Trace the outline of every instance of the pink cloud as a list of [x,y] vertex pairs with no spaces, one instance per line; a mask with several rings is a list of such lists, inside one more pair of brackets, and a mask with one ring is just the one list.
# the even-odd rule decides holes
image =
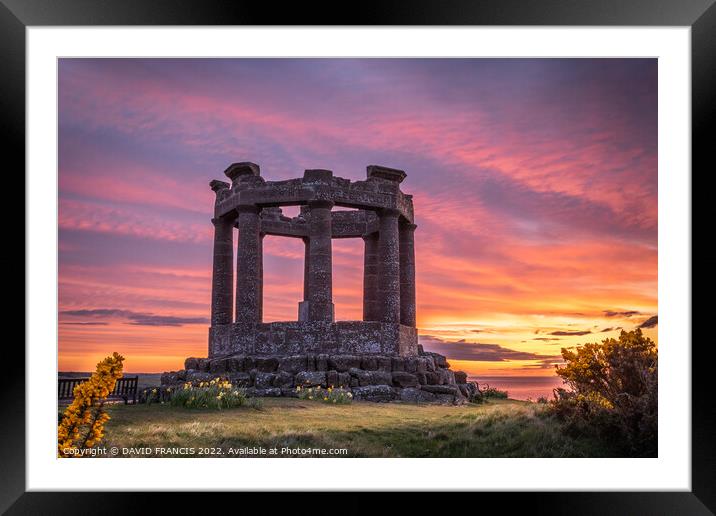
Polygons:
[[[213,195],[206,185],[232,161],[264,156],[262,171],[267,180],[299,176],[303,167],[327,166],[343,177],[363,179],[363,166],[376,160],[408,169],[404,190],[414,195],[418,228],[416,233],[419,325],[455,334],[484,326],[480,321],[513,321],[492,335],[518,349],[534,318],[544,319],[544,327],[563,332],[563,314],[580,312],[583,324],[598,325],[605,309],[656,311],[657,253],[656,153],[649,120],[627,108],[641,99],[621,91],[631,84],[596,76],[586,86],[523,83],[497,75],[478,80],[456,68],[449,82],[416,66],[382,67],[364,60],[351,68],[336,60],[305,72],[291,67],[291,81],[233,83],[234,75],[188,73],[177,64],[119,61],[115,63],[80,61],[60,73],[60,229],[82,233],[82,239],[60,240],[60,305],[66,309],[108,307],[190,317],[206,315],[209,307],[212,230],[210,220]],[[106,327],[61,327],[60,349],[68,364],[82,361],[83,351],[103,352],[117,345],[129,350],[143,364],[166,364],[168,359],[205,353],[206,329],[137,329],[114,323]],[[294,320],[302,294],[304,249],[302,241],[269,237],[264,240],[265,271],[264,320]],[[362,241],[334,243],[334,298],[338,318],[361,318]],[[96,235],[110,257],[114,246],[132,246],[118,263],[89,265],[81,257]],[[167,253],[172,265],[153,266],[146,257],[150,252]],[[457,320],[458,327],[446,329],[445,324]],[[127,263],[136,249],[136,263]]]

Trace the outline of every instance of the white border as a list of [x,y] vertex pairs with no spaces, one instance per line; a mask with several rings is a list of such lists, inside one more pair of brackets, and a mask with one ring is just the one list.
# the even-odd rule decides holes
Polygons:
[[[27,33],[27,231],[28,270],[27,283],[27,489],[31,491],[76,489],[99,490],[369,489],[518,490],[690,490],[691,417],[690,366],[691,345],[690,292],[690,28],[683,28],[271,28],[82,28],[30,27]],[[262,459],[167,459],[64,460],[55,459],[56,426],[54,393],[56,373],[56,321],[57,249],[57,96],[57,57],[156,56],[168,57],[201,56],[230,57],[253,56],[386,56],[659,57],[659,314],[660,374],[659,459],[298,459],[283,461],[278,475],[275,462]],[[343,471],[347,474],[325,474],[329,471]],[[175,460],[181,460],[181,467],[172,467]]]

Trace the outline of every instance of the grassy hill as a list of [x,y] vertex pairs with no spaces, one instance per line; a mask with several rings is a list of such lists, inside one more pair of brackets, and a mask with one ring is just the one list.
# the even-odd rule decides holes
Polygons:
[[266,398],[261,409],[245,407],[222,411],[190,410],[158,404],[129,406],[115,405],[109,408],[111,418],[106,428],[105,446],[162,448],[181,447],[219,447],[227,457],[229,448],[238,449],[249,447],[278,448],[346,448],[348,457],[594,457],[617,456],[607,443],[566,435],[558,421],[546,413],[544,405],[510,400],[496,400],[482,405],[450,406],[364,403],[358,402],[348,405],[330,405],[318,402],[289,398]]

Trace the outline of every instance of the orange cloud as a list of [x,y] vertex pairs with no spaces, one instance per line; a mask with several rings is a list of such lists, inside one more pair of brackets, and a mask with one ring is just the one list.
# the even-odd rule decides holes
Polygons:
[[[657,314],[657,181],[655,64],[649,60],[520,60],[303,60],[299,62],[260,60],[64,60],[60,62],[59,311],[109,309],[187,319],[207,318],[210,303],[212,194],[207,186],[229,162],[249,159],[260,162],[264,177],[271,180],[298,176],[303,168],[326,167],[343,177],[362,180],[367,163],[384,163],[408,170],[404,190],[415,195],[418,323],[421,333],[448,341],[480,342],[538,357],[558,355],[558,348],[615,335],[619,328],[630,329]],[[203,325],[149,327],[130,324],[128,320],[68,320],[60,315],[60,369],[88,369],[114,349],[127,353],[133,371],[177,369],[185,356],[206,354],[207,332]],[[299,239],[264,239],[264,319],[294,320],[302,296],[304,247]],[[338,319],[359,319],[362,314],[362,241],[334,241],[334,299]],[[541,358],[499,362],[461,361],[459,366],[480,374],[553,374]],[[606,313],[639,311],[639,321]],[[656,327],[645,330],[656,339]]]

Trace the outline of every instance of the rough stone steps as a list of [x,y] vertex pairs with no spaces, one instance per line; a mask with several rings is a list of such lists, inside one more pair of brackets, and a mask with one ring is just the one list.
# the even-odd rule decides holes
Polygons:
[[303,354],[286,356],[272,355],[233,355],[210,359],[202,358],[187,358],[184,370],[163,373],[160,384],[167,386],[188,382],[208,381],[218,377],[226,378],[238,387],[246,389],[250,396],[295,396],[295,387],[341,387],[352,392],[356,400],[381,402],[398,401],[417,403],[463,403],[474,400],[480,395],[477,383],[467,381],[467,374],[460,371],[452,371],[445,357],[436,353],[422,352],[418,355],[409,357],[381,355],[366,355],[346,354],[338,355],[316,354]]

